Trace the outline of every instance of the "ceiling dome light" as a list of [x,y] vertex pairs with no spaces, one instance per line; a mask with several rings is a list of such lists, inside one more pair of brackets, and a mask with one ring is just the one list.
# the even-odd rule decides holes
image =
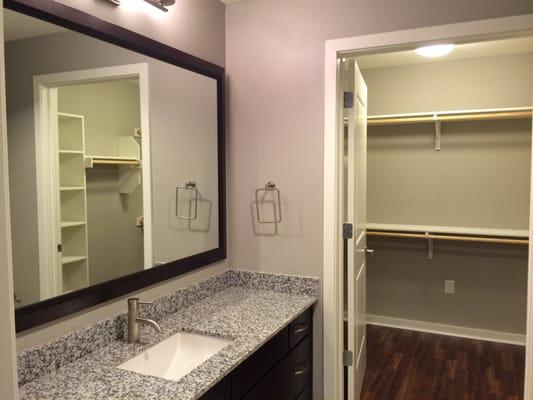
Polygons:
[[420,47],[415,50],[420,55],[424,57],[431,58],[435,58],[444,56],[452,52],[455,48],[455,44],[438,44],[436,45],[432,45]]

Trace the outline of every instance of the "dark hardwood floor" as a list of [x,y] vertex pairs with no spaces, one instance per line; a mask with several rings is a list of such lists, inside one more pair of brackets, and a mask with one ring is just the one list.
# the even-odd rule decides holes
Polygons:
[[361,400],[522,400],[525,357],[525,347],[517,346],[388,328],[368,326],[367,330],[368,345],[367,343],[368,365]]

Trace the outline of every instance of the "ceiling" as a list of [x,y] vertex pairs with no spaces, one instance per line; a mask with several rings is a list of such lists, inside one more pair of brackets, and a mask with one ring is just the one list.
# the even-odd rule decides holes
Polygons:
[[4,10],[4,39],[6,42],[23,39],[57,33],[68,31],[61,27],[18,13],[5,9]]
[[394,66],[447,61],[474,58],[478,58],[502,55],[516,54],[533,53],[533,37],[522,37],[520,38],[515,38],[473,43],[461,44],[457,45],[454,51],[447,56],[436,58],[426,58],[419,55],[413,50],[376,54],[360,56],[356,57],[359,67],[363,69],[377,68]]

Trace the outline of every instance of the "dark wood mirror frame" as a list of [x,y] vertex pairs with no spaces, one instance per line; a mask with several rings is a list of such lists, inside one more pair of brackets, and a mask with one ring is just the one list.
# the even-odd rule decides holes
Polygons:
[[25,306],[15,310],[16,330],[18,332],[61,318],[126,294],[184,274],[226,258],[226,224],[225,143],[225,114],[224,98],[225,70],[221,67],[116,25],[110,23],[78,10],[58,3],[52,0],[4,0],[4,7],[72,30],[171,64],[212,78],[217,80],[218,148],[219,238],[219,247],[211,250],[165,264],[161,266],[122,277],[70,293]]

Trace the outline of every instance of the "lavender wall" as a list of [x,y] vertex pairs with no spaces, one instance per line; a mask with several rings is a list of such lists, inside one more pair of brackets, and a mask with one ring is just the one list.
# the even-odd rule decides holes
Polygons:
[[176,0],[175,4],[165,13],[142,1],[125,0],[117,7],[105,0],[54,0],[60,3],[75,8],[112,23],[123,27],[221,66],[225,65],[225,23],[224,18],[225,6],[218,0]]
[[[533,2],[529,0],[405,0],[401,1],[379,0],[248,0],[226,6],[226,61],[229,85],[229,162],[230,250],[232,266],[245,269],[322,277],[322,232],[324,45],[327,39],[520,14],[533,13]],[[250,208],[254,190],[269,180],[274,180],[282,192],[285,214],[278,235],[255,234],[252,214]],[[321,309],[315,316],[315,399],[322,398],[321,347]]]

